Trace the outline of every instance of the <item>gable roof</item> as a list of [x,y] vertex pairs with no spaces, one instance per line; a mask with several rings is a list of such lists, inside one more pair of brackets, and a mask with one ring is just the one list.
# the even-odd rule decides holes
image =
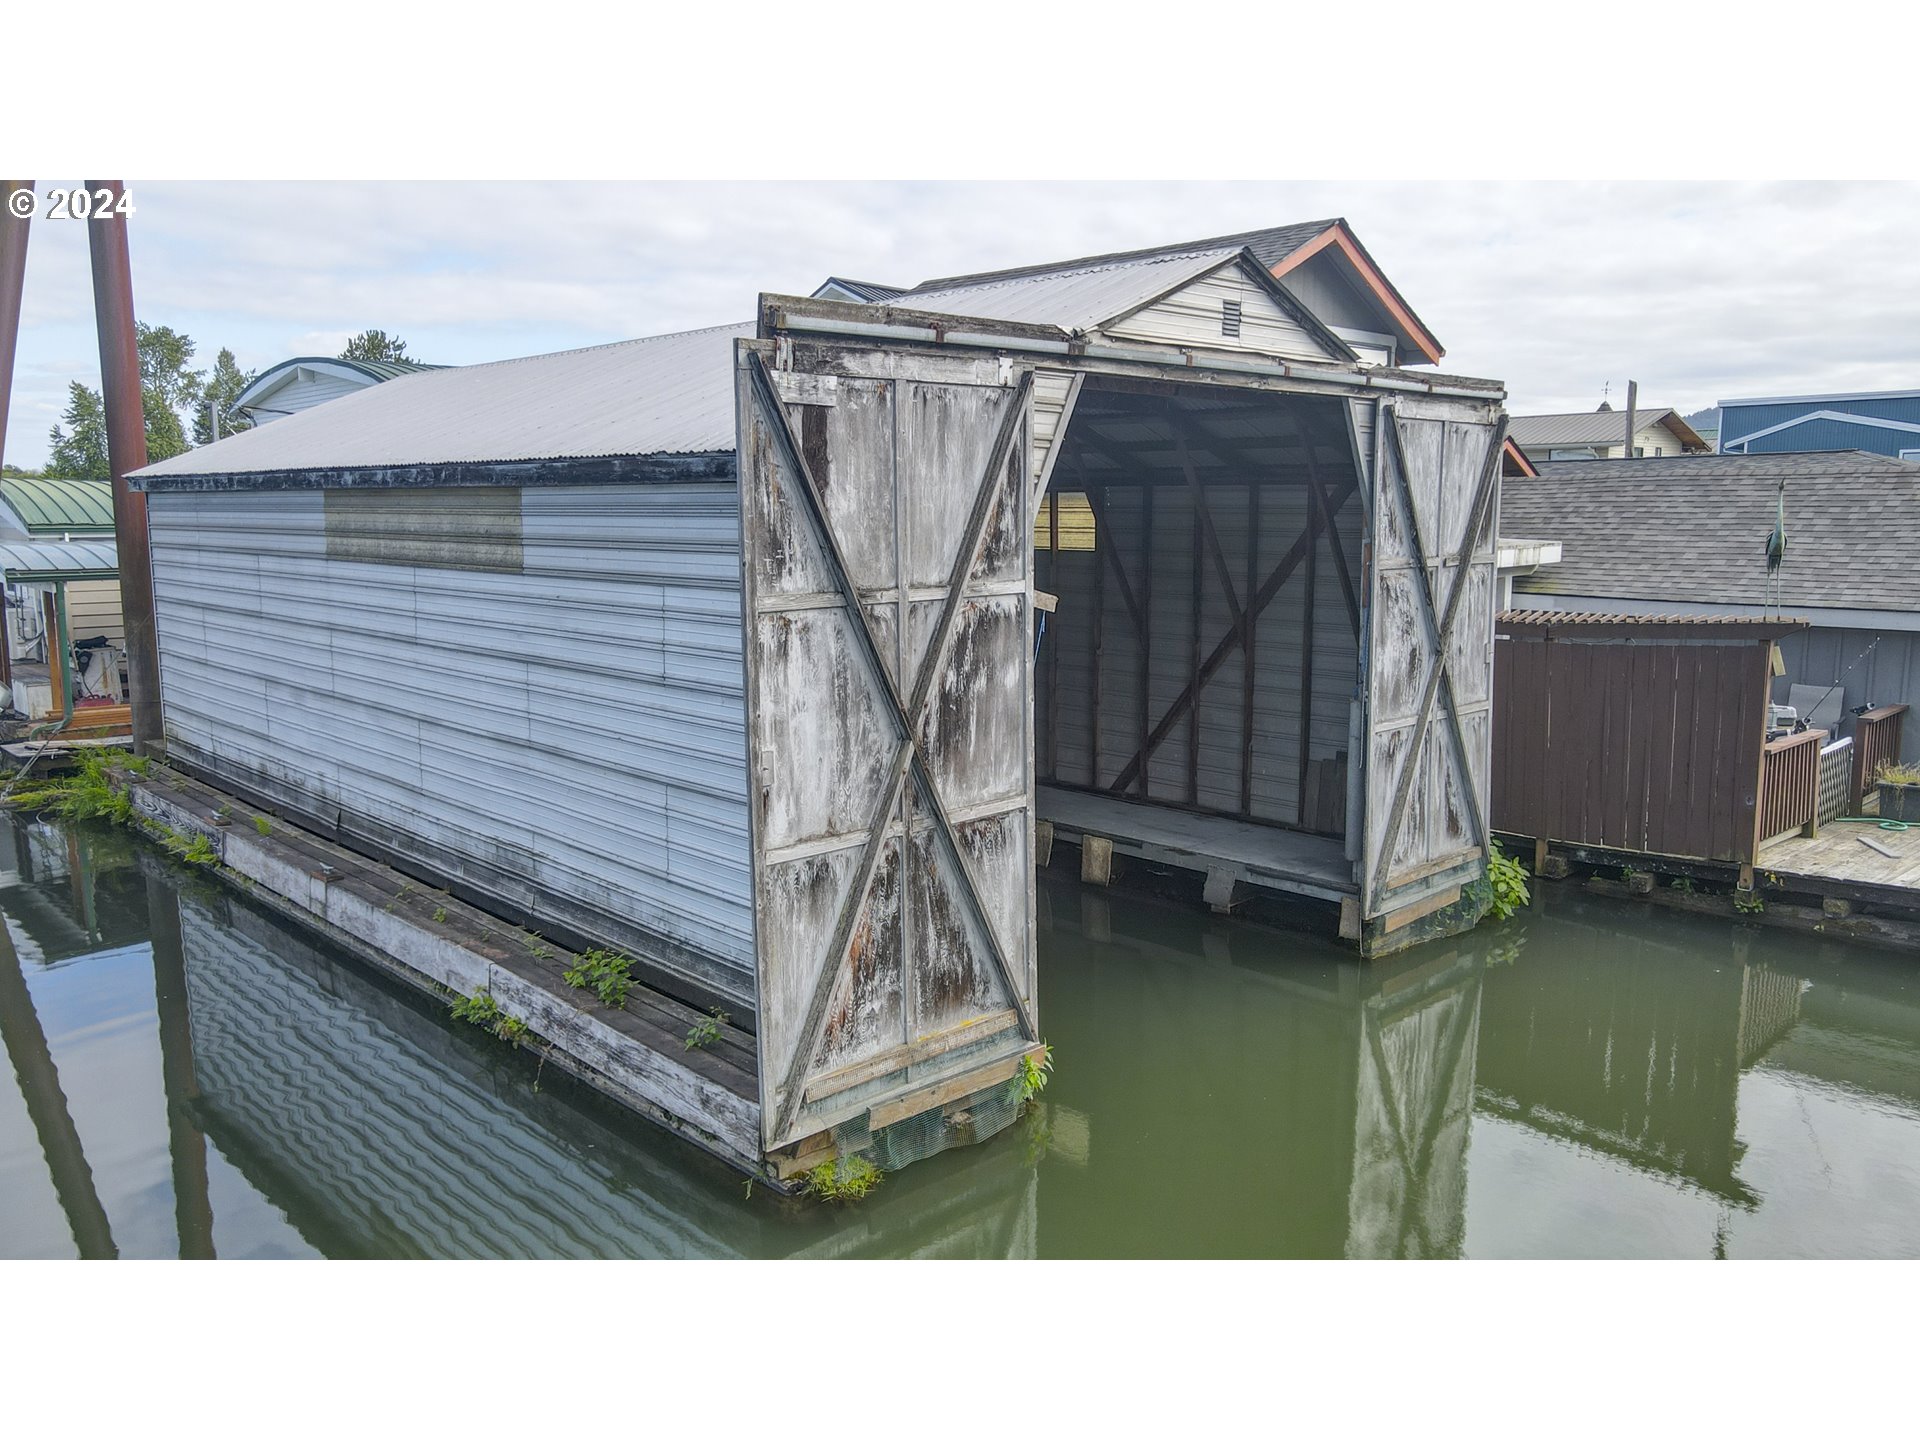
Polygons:
[[907,287],[855,280],[837,276],[829,276],[812,294],[812,298],[832,298],[824,293],[831,289],[864,302],[876,302],[889,300],[904,293]]
[[411,361],[381,361],[305,356],[279,362],[258,374],[235,399],[231,408],[235,410],[249,408],[294,379],[301,368],[326,370],[345,377],[355,377],[377,384],[406,375],[449,367]]
[[732,360],[733,341],[755,333],[747,323],[477,365],[425,368],[134,471],[143,480],[178,477],[729,452],[736,446]]
[[[1564,445],[1615,444],[1625,442],[1626,411],[1622,410],[1601,410],[1509,417],[1509,433],[1520,446],[1530,448]],[[1642,407],[1635,412],[1636,432],[1654,424],[1664,424],[1684,445],[1706,447],[1704,441],[1677,411],[1669,407]]]
[[0,481],[0,496],[29,534],[113,533],[114,525],[111,482],[105,480],[38,477],[8,477]]
[[1594,462],[1543,462],[1537,479],[1509,478],[1501,484],[1501,530],[1552,537],[1564,547],[1561,563],[1515,579],[1515,592],[1704,605],[1758,605],[1766,598],[1765,544],[1775,522],[1778,487],[1785,480],[1787,552],[1780,574],[1779,604],[1792,614],[1834,608],[1920,612],[1920,568],[1911,560],[1920,526],[1920,467],[1863,451],[1821,454],[1711,455]]
[[1275,280],[1247,247],[1212,246],[1198,249],[1164,248],[1143,254],[919,287],[890,302],[906,309],[974,318],[1052,325],[1072,335],[1106,327],[1209,275],[1236,265],[1333,356],[1356,364],[1355,352]]
[[1261,268],[1278,279],[1325,249],[1336,249],[1384,311],[1392,317],[1412,345],[1435,364],[1446,352],[1374,261],[1344,218],[1333,217],[1171,244],[1055,262],[929,280],[907,293],[903,303],[912,304],[915,293],[954,289],[988,282],[1034,277],[1053,271],[1076,270],[1206,250],[1247,249]]

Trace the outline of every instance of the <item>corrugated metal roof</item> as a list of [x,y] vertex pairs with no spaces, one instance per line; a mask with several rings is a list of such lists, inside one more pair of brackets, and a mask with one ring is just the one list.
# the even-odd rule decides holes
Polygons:
[[30,533],[103,531],[111,533],[114,528],[111,483],[105,480],[38,477],[9,477],[0,482],[0,495]]
[[1088,331],[1224,264],[1240,253],[1239,247],[1217,247],[1122,259],[1071,269],[1062,268],[934,289],[920,288],[897,298],[902,307],[938,313],[1022,323],[1052,324],[1068,331]]
[[906,292],[907,287],[889,285],[876,282],[868,282],[837,276],[831,276],[813,293],[816,298],[828,287],[837,287],[868,302],[873,302],[889,300]]
[[113,539],[60,541],[43,540],[0,542],[0,573],[7,583],[48,579],[105,578],[117,575],[117,551]]
[[1777,603],[1796,612],[1833,607],[1920,613],[1920,566],[1914,565],[1915,535],[1920,533],[1920,468],[1885,456],[1843,452],[1824,454],[1686,456],[1633,460],[1540,463],[1538,479],[1506,478],[1501,489],[1501,527],[1511,532],[1550,537],[1563,543],[1561,562],[1515,578],[1515,592],[1712,606],[1761,604],[1769,597],[1764,548],[1775,521],[1780,481],[1785,480],[1787,552],[1779,577]]
[[[1523,447],[1625,443],[1626,413],[1623,409],[1509,417],[1509,434]],[[1685,423],[1671,407],[1638,409],[1635,416],[1636,430],[1672,419]]]
[[944,290],[1071,270],[1079,270],[1121,263],[1170,257],[1206,250],[1236,251],[1243,248],[1250,249],[1258,261],[1269,269],[1340,221],[1336,219],[1325,219],[1102,255],[929,280],[907,293]]
[[755,333],[747,323],[484,364],[410,373],[147,467],[136,475],[158,477],[726,452],[735,448],[732,342]]

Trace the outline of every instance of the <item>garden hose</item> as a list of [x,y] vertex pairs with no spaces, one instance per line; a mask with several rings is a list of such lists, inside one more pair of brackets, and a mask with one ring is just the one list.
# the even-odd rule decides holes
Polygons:
[[1893,831],[1905,831],[1914,827],[1914,822],[1887,819],[1883,820],[1873,816],[1846,816],[1824,823],[1854,823],[1871,824],[1882,830]]

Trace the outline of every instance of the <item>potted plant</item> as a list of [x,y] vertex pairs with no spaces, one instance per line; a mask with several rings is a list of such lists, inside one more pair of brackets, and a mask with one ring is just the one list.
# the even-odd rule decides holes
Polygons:
[[1920,765],[1906,765],[1886,761],[1876,771],[1874,776],[1879,802],[1879,813],[1882,819],[1920,822]]

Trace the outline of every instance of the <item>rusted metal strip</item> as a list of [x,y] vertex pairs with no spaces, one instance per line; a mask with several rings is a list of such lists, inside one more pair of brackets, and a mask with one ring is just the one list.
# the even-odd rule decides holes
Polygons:
[[899,802],[901,786],[909,773],[934,823],[933,828],[959,882],[961,897],[979,928],[1012,1006],[1019,1014],[1024,1038],[1036,1038],[1029,1008],[1022,999],[967,860],[958,843],[919,742],[917,725],[934,682],[946,662],[966,583],[977,562],[989,522],[1000,501],[1013,444],[1025,417],[1031,374],[1022,375],[997,436],[950,576],[946,603],[917,675],[910,702],[903,704],[827,516],[823,496],[771,381],[763,356],[750,355],[753,389],[788,469],[799,480],[798,491],[853,624],[857,645],[886,697],[898,734],[895,758],[868,833],[856,879],[844,904],[792,1052],[773,1135],[776,1141],[790,1129],[802,1099],[806,1069],[812,1059],[884,846],[888,820]]

